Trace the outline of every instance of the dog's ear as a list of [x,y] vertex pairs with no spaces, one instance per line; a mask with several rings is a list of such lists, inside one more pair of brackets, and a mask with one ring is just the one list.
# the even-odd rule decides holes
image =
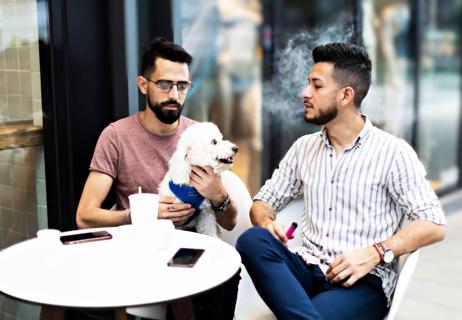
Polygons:
[[176,150],[169,161],[169,167],[170,179],[176,184],[189,184],[189,178],[191,170],[191,167],[187,158],[189,149],[190,149],[188,145],[184,144],[178,143]]

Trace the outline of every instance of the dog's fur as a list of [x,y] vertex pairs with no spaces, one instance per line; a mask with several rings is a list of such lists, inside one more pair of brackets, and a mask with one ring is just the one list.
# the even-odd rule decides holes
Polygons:
[[[159,189],[159,196],[174,196],[169,187],[169,181],[171,180],[176,184],[189,186],[191,167],[193,165],[202,167],[211,166],[215,173],[221,173],[230,168],[234,161],[238,148],[232,143],[223,139],[222,135],[215,124],[208,122],[197,123],[187,128],[182,134],[178,142],[176,150],[169,161],[169,169],[161,183]],[[184,229],[195,227],[196,231],[200,233],[215,237],[219,237],[219,231],[214,211],[212,210],[210,201],[205,198],[200,207],[200,213],[190,222],[176,228]],[[178,198],[177,202],[182,202]]]

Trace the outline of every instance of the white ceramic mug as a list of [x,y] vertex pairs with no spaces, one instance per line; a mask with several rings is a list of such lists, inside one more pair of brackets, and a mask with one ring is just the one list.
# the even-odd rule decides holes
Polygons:
[[36,234],[39,239],[43,239],[47,241],[58,241],[61,234],[61,231],[60,231],[56,229],[40,229],[42,230],[38,230]]
[[41,242],[43,244],[47,246],[55,247],[59,244],[61,244],[60,240],[61,232],[61,231],[54,229],[42,229],[37,231],[37,237]]

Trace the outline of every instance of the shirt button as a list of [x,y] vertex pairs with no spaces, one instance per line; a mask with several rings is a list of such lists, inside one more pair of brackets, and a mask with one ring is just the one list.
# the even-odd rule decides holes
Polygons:
[[327,210],[332,211],[332,208],[331,207]]
[[326,237],[329,237],[329,233],[326,233]]
[[332,185],[334,182],[333,178],[331,181]]
[[331,154],[328,156],[333,157],[333,155]]

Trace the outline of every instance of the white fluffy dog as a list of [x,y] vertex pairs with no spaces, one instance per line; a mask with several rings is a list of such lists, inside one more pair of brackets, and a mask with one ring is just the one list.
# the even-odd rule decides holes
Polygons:
[[[197,123],[187,128],[182,134],[178,142],[176,150],[169,161],[169,169],[161,183],[159,189],[159,196],[176,196],[179,202],[184,202],[191,203],[196,209],[193,216],[183,226],[177,226],[177,228],[184,229],[195,227],[197,232],[218,238],[219,232],[216,220],[215,213],[212,209],[210,201],[200,196],[194,188],[189,185],[191,169],[193,165],[202,167],[207,166],[211,166],[215,173],[221,173],[229,168],[233,163],[238,150],[237,146],[227,140],[223,140],[222,135],[215,124],[208,122]],[[188,196],[191,196],[188,201]]]

